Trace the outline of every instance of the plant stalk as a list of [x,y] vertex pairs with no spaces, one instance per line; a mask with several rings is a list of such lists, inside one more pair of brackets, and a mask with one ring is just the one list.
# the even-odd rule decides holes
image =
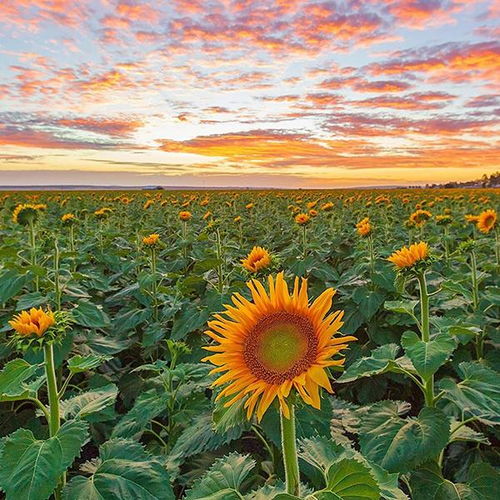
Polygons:
[[[419,283],[420,295],[421,317],[421,333],[423,342],[430,342],[430,326],[429,303],[429,296],[425,276],[425,270],[424,272],[419,273],[417,277]],[[431,375],[427,381],[422,377],[424,388],[425,405],[429,407],[433,407],[435,402],[434,397],[434,375]]]
[[295,415],[293,405],[289,404],[291,418],[287,419],[280,411],[281,428],[282,446],[287,493],[292,495],[299,496],[300,482],[298,459],[296,445]]

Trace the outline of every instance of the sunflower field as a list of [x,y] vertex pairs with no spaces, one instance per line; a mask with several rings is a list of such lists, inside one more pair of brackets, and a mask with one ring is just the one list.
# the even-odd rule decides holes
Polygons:
[[500,227],[496,211],[500,197],[495,189],[375,191],[184,191],[0,192],[0,496],[10,500],[169,500],[173,499],[242,500],[460,500],[499,499],[500,358],[498,354]]

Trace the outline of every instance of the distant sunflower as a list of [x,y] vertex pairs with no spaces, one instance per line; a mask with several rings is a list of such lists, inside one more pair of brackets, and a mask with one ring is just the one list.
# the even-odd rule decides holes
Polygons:
[[496,211],[492,209],[487,210],[482,212],[478,217],[477,223],[477,227],[481,232],[486,233],[490,232],[496,225],[497,217]]
[[243,266],[247,271],[252,272],[256,272],[267,267],[271,264],[271,256],[267,250],[259,246],[254,246],[253,248],[246,258],[241,261]]
[[180,213],[179,211],[179,216],[180,220],[184,221],[185,222],[191,219],[192,217],[192,216],[191,212],[187,211],[181,211]]
[[411,222],[417,226],[421,226],[428,220],[432,217],[432,215],[429,211],[421,209],[417,209],[414,213],[411,214],[409,219]]
[[295,216],[295,222],[300,225],[304,225],[310,222],[310,216],[307,214],[303,213],[299,213],[299,214]]
[[405,246],[401,249],[395,252],[387,259],[395,265],[398,269],[402,269],[409,268],[413,266],[418,262],[427,259],[429,255],[429,249],[428,244],[424,242],[412,244],[409,248]]
[[310,306],[307,293],[307,280],[303,279],[299,287],[299,279],[295,278],[293,292],[290,296],[283,274],[279,273],[275,278],[269,276],[269,292],[257,279],[247,283],[252,295],[252,302],[236,292],[232,298],[234,306],[226,306],[225,316],[217,314],[208,325],[210,330],[204,332],[219,344],[204,348],[215,353],[203,359],[217,366],[211,373],[226,372],[213,383],[214,387],[227,384],[216,399],[233,396],[224,406],[229,407],[246,396],[245,406],[249,420],[255,411],[259,422],[273,401],[277,398],[283,415],[289,419],[290,413],[286,399],[294,388],[304,402],[316,408],[320,407],[320,386],[332,393],[332,389],[326,370],[330,366],[341,366],[345,360],[331,358],[347,347],[347,343],[357,339],[351,336],[334,338],[342,324],[343,310],[328,314],[331,307],[334,289],[326,289]]
[[155,233],[151,234],[149,236],[143,237],[142,241],[144,245],[150,247],[154,246],[158,243],[160,238],[159,234]]

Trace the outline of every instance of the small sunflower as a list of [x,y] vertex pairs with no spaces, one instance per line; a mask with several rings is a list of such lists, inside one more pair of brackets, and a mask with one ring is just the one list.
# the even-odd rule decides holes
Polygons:
[[447,215],[437,215],[435,218],[436,223],[439,225],[448,225],[452,223],[453,221],[452,217],[451,216],[446,214]]
[[369,221],[366,222],[362,224],[357,224],[357,233],[362,237],[368,237],[372,232],[372,227]]
[[192,217],[192,216],[191,212],[187,211],[183,211],[179,212],[179,219],[183,221],[187,221],[191,219]]
[[149,199],[144,203],[143,208],[145,210],[146,210],[151,206],[154,204],[154,200],[150,199]]
[[294,388],[304,402],[316,408],[320,407],[320,387],[333,392],[326,370],[328,366],[342,366],[344,359],[332,359],[334,355],[348,347],[347,343],[357,339],[351,336],[334,337],[342,324],[343,310],[328,314],[335,291],[329,287],[310,305],[307,293],[307,280],[296,278],[291,296],[282,272],[275,277],[268,276],[269,292],[257,279],[247,283],[252,295],[252,302],[236,292],[232,298],[234,306],[227,305],[224,315],[216,314],[208,325],[210,330],[204,332],[219,344],[204,347],[215,353],[203,359],[217,366],[211,373],[224,373],[214,382],[213,387],[226,385],[216,398],[232,397],[223,405],[227,408],[243,398],[247,398],[244,404],[249,420],[255,411],[259,422],[273,401],[277,398],[283,415],[288,419],[290,415],[286,399]]
[[61,219],[62,223],[66,225],[70,225],[75,223],[77,219],[75,215],[72,213],[67,213],[63,215],[62,215]]
[[401,249],[395,252],[387,259],[395,265],[399,269],[405,269],[414,266],[417,262],[422,261],[428,258],[429,254],[429,248],[427,243],[421,241],[420,243],[411,244],[409,248],[405,246]]
[[324,211],[329,211],[333,209],[334,208],[334,204],[331,202],[326,202],[328,203],[324,203],[321,207],[321,210]]
[[159,241],[160,236],[156,233],[154,233],[147,236],[142,239],[142,243],[147,246],[151,247],[156,245]]
[[26,225],[30,223],[30,221],[35,221],[39,214],[39,212],[46,209],[46,205],[42,204],[18,204],[15,208],[12,214],[12,221],[21,225]]
[[316,217],[318,215],[318,211],[314,209],[310,209],[308,213],[310,217]]
[[234,222],[239,223],[243,220],[242,219],[241,216],[236,216],[233,220]]
[[496,211],[492,209],[487,210],[482,212],[478,217],[477,224],[477,228],[483,233],[487,233],[491,231],[495,227],[497,220],[497,216]]
[[253,248],[246,258],[241,261],[242,265],[247,271],[252,272],[256,272],[267,267],[271,264],[271,256],[267,250],[259,246],[254,246]]
[[310,220],[310,216],[308,214],[304,213],[300,213],[295,216],[295,222],[300,225],[304,225],[308,224]]
[[409,219],[413,224],[417,226],[421,226],[428,220],[432,217],[432,216],[431,212],[421,209],[417,210],[411,214]]
[[35,335],[38,337],[42,337],[49,328],[55,324],[55,319],[54,314],[50,311],[45,312],[42,308],[37,309],[32,307],[29,311],[23,311],[8,322],[14,330],[22,337],[27,337]]
[[465,215],[465,220],[470,223],[474,224],[478,224],[477,223],[479,219],[479,216],[477,215],[476,215],[469,214]]

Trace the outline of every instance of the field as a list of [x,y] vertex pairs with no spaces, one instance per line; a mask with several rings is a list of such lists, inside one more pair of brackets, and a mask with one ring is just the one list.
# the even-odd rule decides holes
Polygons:
[[[466,499],[498,499],[498,426],[500,419],[498,336],[499,289],[498,284],[499,253],[498,192],[494,190],[417,190],[375,191],[258,191],[0,192],[0,488],[8,500],[174,499],[251,500]],[[304,300],[306,286],[294,288],[295,276],[307,278],[308,306]],[[246,283],[254,278],[264,284],[250,290]],[[387,259],[396,251],[414,244],[409,250]],[[331,308],[329,287],[336,290]]]

